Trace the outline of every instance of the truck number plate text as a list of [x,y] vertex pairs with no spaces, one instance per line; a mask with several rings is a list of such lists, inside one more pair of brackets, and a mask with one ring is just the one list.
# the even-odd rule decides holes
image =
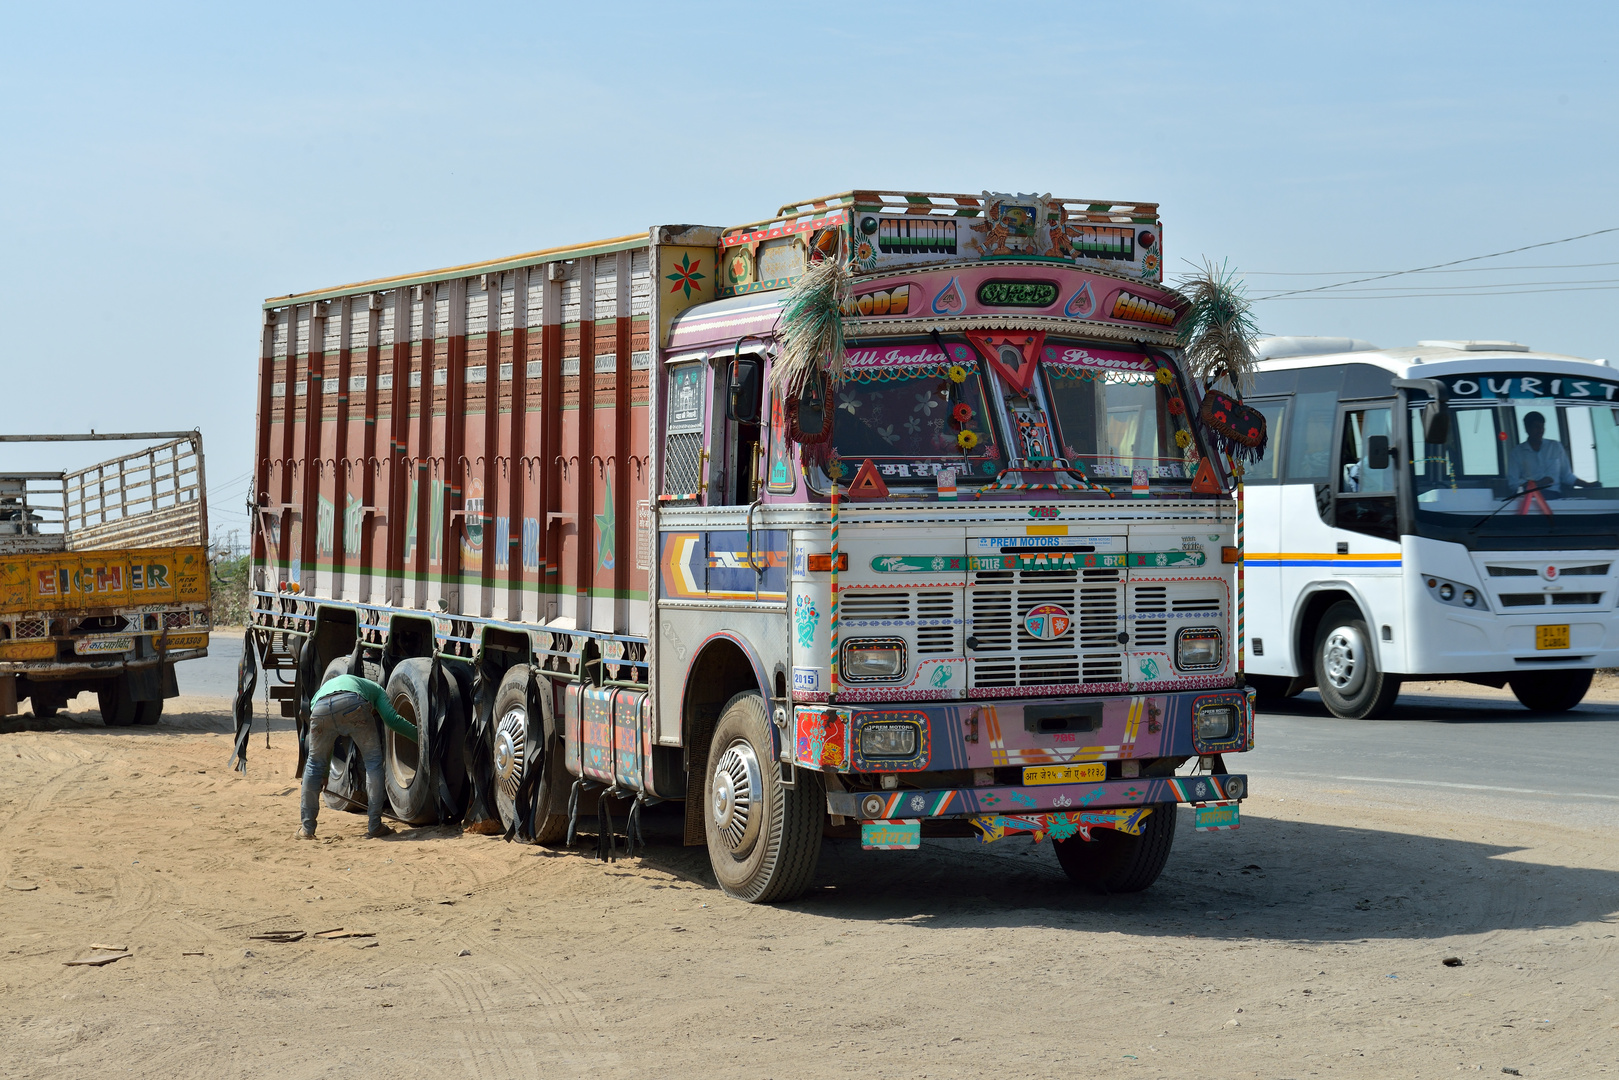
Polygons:
[[1106,777],[1106,765],[1101,761],[1079,764],[1031,766],[1023,769],[1023,781],[1025,785],[1040,785],[1070,783],[1088,783],[1104,781]]

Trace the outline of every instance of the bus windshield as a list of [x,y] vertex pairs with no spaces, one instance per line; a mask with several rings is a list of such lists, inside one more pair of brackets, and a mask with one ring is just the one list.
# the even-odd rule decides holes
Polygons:
[[1441,445],[1425,444],[1422,407],[1410,408],[1411,455],[1418,533],[1448,539],[1605,534],[1607,542],[1619,527],[1619,408],[1608,402],[1544,398],[1505,397],[1471,402],[1452,400],[1450,438]]

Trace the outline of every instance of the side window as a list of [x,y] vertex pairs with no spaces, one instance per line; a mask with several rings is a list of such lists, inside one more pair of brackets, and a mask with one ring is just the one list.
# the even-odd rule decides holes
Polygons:
[[702,492],[705,452],[703,441],[704,399],[704,364],[699,360],[671,365],[668,369],[667,398],[667,422],[661,496],[666,501],[696,500]]
[[1337,410],[1337,393],[1328,391],[1299,393],[1295,396],[1287,434],[1287,445],[1283,464],[1287,481],[1295,483],[1301,482],[1324,483],[1329,481],[1330,460],[1332,456],[1333,429]]
[[1339,461],[1338,492],[1349,494],[1387,494],[1393,492],[1393,463],[1381,469],[1372,469],[1367,459],[1367,440],[1372,436],[1391,437],[1391,411],[1385,408],[1354,409],[1345,413]]
[[1286,398],[1268,401],[1255,401],[1250,399],[1247,403],[1264,415],[1268,437],[1265,455],[1247,468],[1243,479],[1249,484],[1271,484],[1279,482],[1282,441],[1285,435],[1283,426],[1289,403]]

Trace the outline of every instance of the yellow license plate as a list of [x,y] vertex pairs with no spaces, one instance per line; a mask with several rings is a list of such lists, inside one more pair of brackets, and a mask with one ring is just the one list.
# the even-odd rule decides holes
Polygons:
[[177,634],[170,634],[167,639],[167,649],[174,650],[206,648],[208,644],[209,635],[205,633]]
[[1106,778],[1106,765],[1102,761],[1079,764],[1032,766],[1023,768],[1023,781],[1025,785],[1046,785],[1051,784],[1100,782]]
[[1536,627],[1536,650],[1561,649],[1570,649],[1570,625],[1563,625],[1541,625]]

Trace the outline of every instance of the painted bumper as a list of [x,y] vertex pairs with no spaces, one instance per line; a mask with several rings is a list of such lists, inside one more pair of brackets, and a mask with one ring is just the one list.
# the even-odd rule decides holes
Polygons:
[[1239,801],[1249,793],[1246,774],[1199,774],[1184,776],[1127,779],[1085,784],[1026,786],[1002,786],[869,792],[827,792],[827,812],[858,820],[963,818],[987,814],[1010,815],[1136,807],[1166,803],[1199,803]]

